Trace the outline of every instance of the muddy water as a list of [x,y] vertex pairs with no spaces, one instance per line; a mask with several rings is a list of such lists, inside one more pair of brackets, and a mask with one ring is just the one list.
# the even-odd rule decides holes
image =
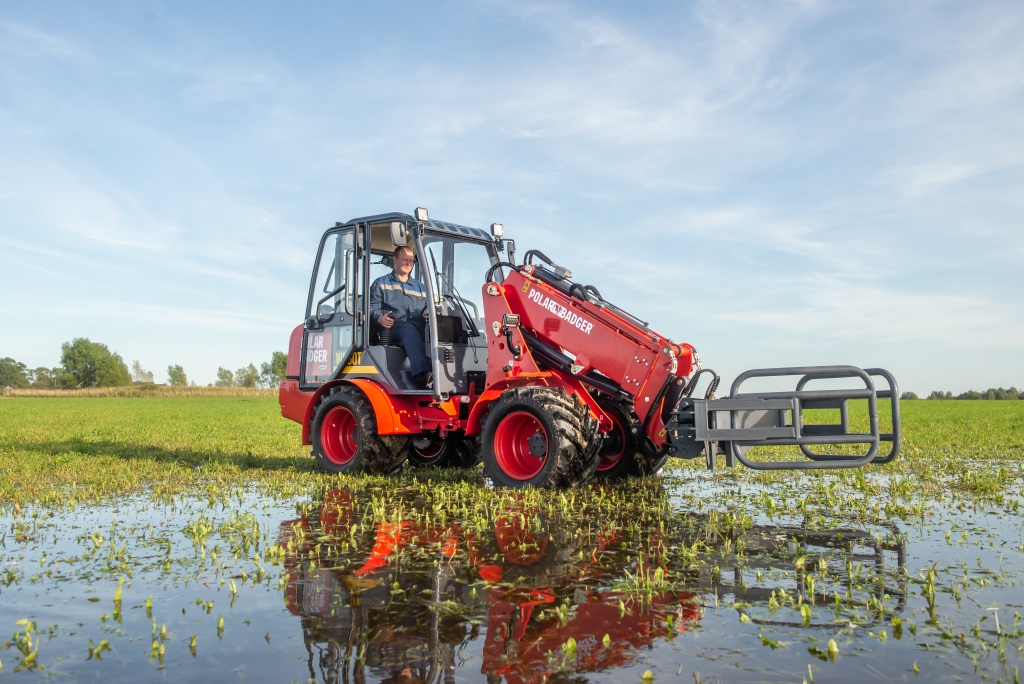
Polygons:
[[294,499],[242,491],[160,502],[141,496],[95,508],[8,510],[0,552],[0,675],[13,681],[205,681],[442,682],[531,682],[546,676],[576,681],[637,682],[649,671],[656,681],[1014,681],[1024,660],[1024,528],[1020,517],[991,508],[936,503],[918,518],[856,520],[840,514],[810,516],[764,504],[786,496],[769,485],[739,485],[671,478],[635,501],[615,490],[595,488],[570,499],[528,497],[476,505],[464,492],[445,499],[446,486],[327,488]]

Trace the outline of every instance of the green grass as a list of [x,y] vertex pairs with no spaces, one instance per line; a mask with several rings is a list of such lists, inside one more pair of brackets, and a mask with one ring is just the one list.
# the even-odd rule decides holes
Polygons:
[[87,501],[125,494],[147,486],[169,492],[181,491],[198,482],[213,480],[242,483],[251,479],[274,480],[310,477],[313,468],[308,448],[300,444],[300,426],[281,417],[275,397],[211,398],[14,398],[0,400],[0,496],[0,501],[57,504],[72,500]]
[[[901,402],[902,424],[902,446],[899,458],[887,465],[845,470],[828,471],[841,483],[885,501],[894,501],[912,496],[936,499],[952,494],[976,497],[999,503],[1007,491],[1024,478],[1024,401],[916,400]],[[796,447],[762,447],[747,454],[756,460],[797,460],[801,458]],[[762,471],[746,474],[761,482],[800,481],[792,471]],[[854,431],[867,431],[867,417],[862,405],[854,405],[850,418]],[[866,445],[842,445],[817,449],[825,453],[866,454]],[[838,411],[809,411],[805,423],[838,421]],[[891,431],[888,402],[879,402],[880,429],[884,432]],[[806,473],[802,476],[817,484],[826,476]],[[881,482],[869,478],[878,472],[888,476]],[[890,445],[882,443],[879,454],[887,452]]]
[[[183,492],[193,485],[215,481],[226,485],[308,483],[318,479],[308,448],[300,444],[300,426],[281,417],[275,398],[270,396],[243,397],[62,398],[3,398],[0,406],[0,502],[55,504],[103,499],[147,488],[166,493]],[[891,501],[922,495],[938,497],[952,492],[996,501],[1021,480],[1024,448],[1024,402],[1000,401],[916,401],[903,402],[903,452],[890,466],[835,472],[839,481],[855,490]],[[813,490],[825,487],[823,475],[782,472],[735,473],[737,478],[768,482],[789,479]],[[685,473],[700,466],[702,459],[672,468]],[[864,477],[871,473],[889,474],[883,483]]]

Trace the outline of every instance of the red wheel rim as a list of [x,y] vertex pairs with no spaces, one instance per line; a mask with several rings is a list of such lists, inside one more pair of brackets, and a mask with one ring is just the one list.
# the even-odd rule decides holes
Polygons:
[[614,424],[613,428],[602,441],[600,452],[600,460],[597,468],[598,472],[606,471],[616,466],[624,457],[626,449],[626,427],[622,425],[617,414],[609,411]]
[[321,431],[321,441],[325,457],[331,462],[338,465],[343,465],[349,463],[355,455],[357,448],[357,440],[356,436],[357,428],[355,417],[350,410],[341,405],[330,410],[324,419]]
[[[518,411],[509,414],[501,421],[496,430],[494,440],[494,453],[498,465],[508,476],[518,480],[527,480],[538,474],[547,460],[548,446],[548,437],[540,421],[530,413]],[[544,441],[544,453],[540,455],[531,454],[530,445],[531,437],[536,443],[537,435]]]

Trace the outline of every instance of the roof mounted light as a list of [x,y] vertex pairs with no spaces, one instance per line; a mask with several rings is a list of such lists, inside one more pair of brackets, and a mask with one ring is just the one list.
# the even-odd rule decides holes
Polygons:
[[419,207],[415,209],[415,217],[418,222],[429,222],[429,217],[428,210],[423,207]]
[[491,227],[491,233],[494,238],[501,238],[503,235],[503,225],[500,223],[492,223],[490,229]]

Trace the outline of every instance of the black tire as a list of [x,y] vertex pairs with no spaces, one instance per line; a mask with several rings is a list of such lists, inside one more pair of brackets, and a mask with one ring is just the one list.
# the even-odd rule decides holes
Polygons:
[[600,441],[596,437],[596,422],[590,415],[586,405],[559,389],[539,386],[508,389],[493,403],[484,422],[482,434],[482,455],[486,473],[496,485],[511,487],[529,486],[558,489],[582,486],[592,479],[600,459],[597,449]]
[[[408,462],[415,467],[456,468],[472,468],[480,462],[478,442],[475,438],[470,438],[460,433],[452,433],[443,438],[436,436],[422,436],[411,440],[408,447]],[[419,440],[427,440],[428,444],[421,446],[416,445]]]
[[394,471],[401,466],[407,455],[406,448],[408,437],[391,435],[378,435],[375,415],[368,399],[355,387],[339,386],[326,395],[315,411],[311,427],[312,453],[320,469],[332,473],[361,473],[386,474]]
[[633,462],[633,474],[639,477],[653,476],[659,474],[667,463],[670,457],[670,455],[665,448],[658,449],[645,437],[641,446],[635,454]]
[[636,455],[642,443],[641,427],[639,427],[639,421],[631,420],[629,411],[618,402],[608,399],[599,399],[598,403],[612,419],[613,429],[598,439],[600,443],[598,451],[600,458],[596,473],[598,478],[613,481],[620,480],[634,474],[636,470]]
[[661,471],[669,457],[667,451],[659,451],[647,440],[642,424],[634,413],[632,408],[610,398],[602,397],[597,402],[613,420],[614,428],[602,438],[598,437],[600,458],[596,476],[605,480],[614,481],[633,476],[641,477],[655,475]]

